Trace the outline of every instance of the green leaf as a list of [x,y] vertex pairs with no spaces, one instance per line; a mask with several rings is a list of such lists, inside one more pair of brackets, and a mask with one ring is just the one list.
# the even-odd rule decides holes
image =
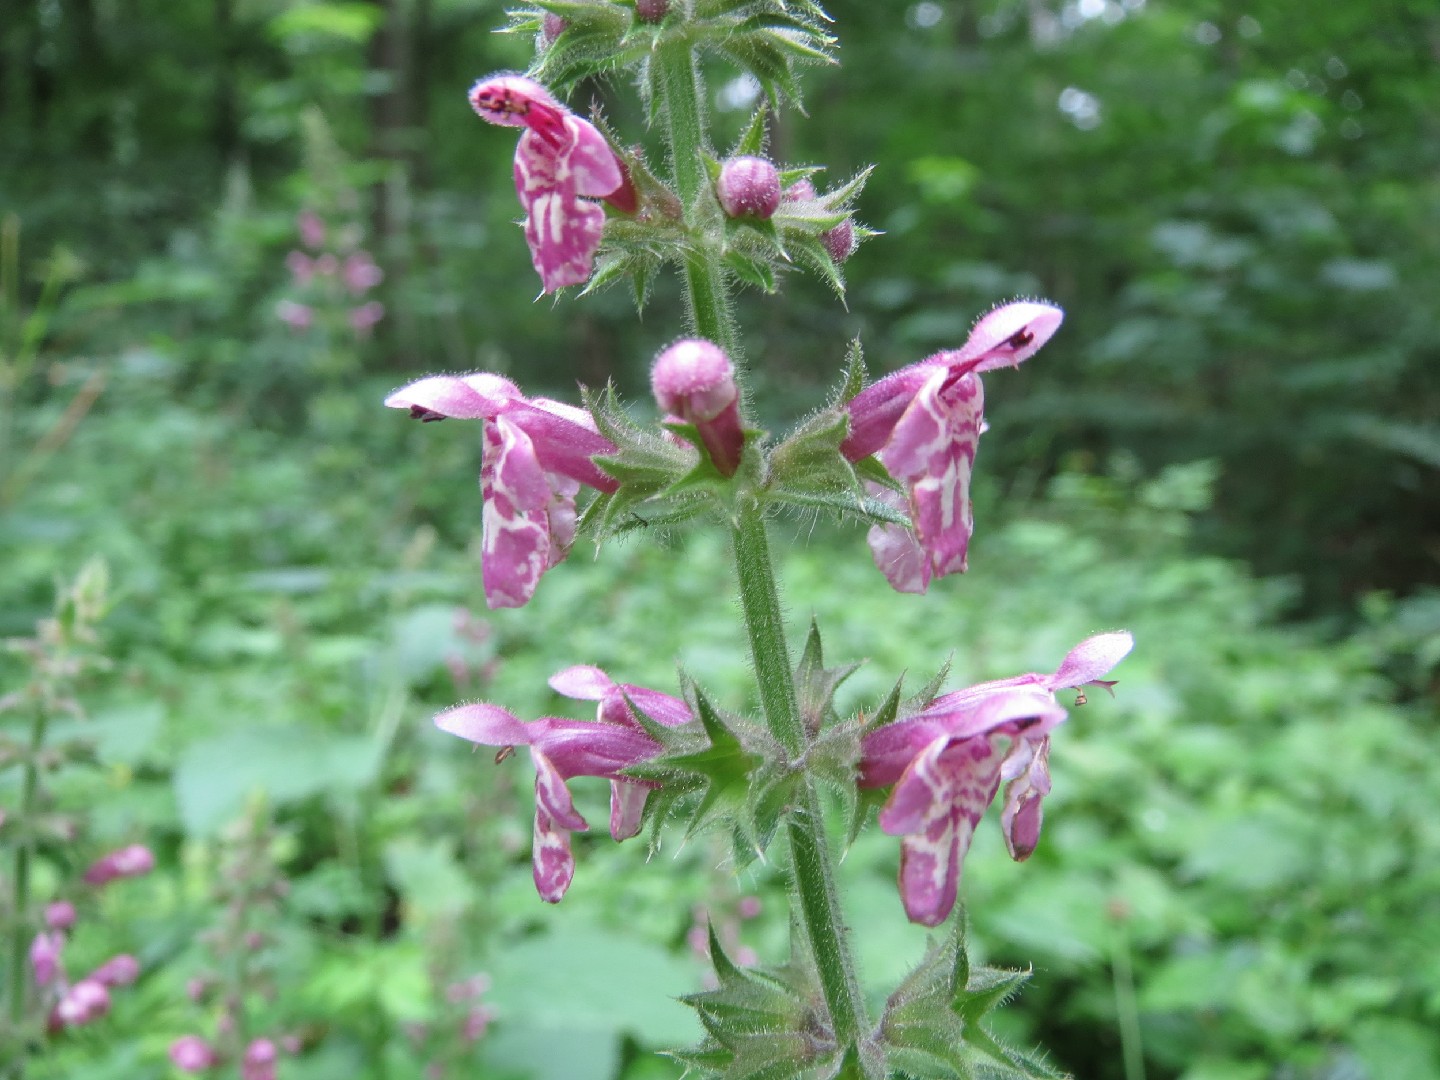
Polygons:
[[763,156],[766,143],[768,108],[763,101],[737,140],[731,152],[730,157],[745,156]]
[[756,287],[768,294],[773,294],[776,290],[774,271],[768,263],[754,258],[732,247],[724,256],[724,265],[745,283]]

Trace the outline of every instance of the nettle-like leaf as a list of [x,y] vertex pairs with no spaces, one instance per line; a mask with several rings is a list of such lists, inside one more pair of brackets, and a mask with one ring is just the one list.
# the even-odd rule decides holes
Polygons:
[[717,709],[691,679],[682,675],[682,691],[697,722],[668,730],[642,717],[647,732],[663,747],[662,753],[646,763],[628,769],[626,774],[661,785],[652,797],[655,830],[667,818],[684,816],[688,821],[686,837],[714,827],[731,831],[737,859],[742,865],[764,854],[792,800],[797,774],[788,764],[780,747],[761,724]]
[[546,12],[563,18],[567,25],[555,40],[539,51],[527,74],[556,92],[564,93],[584,79],[598,77],[635,65],[648,51],[646,39],[630,33],[633,19],[625,9],[613,4],[587,2],[583,0],[535,0],[534,8],[511,10],[508,32],[539,33]]
[[829,18],[818,5],[767,0],[735,3],[722,0],[697,0],[693,9],[693,24],[687,28],[696,46],[714,52],[751,75],[759,82],[772,108],[778,108],[783,99],[802,108],[796,69],[803,65],[833,63],[834,38],[827,30]]
[[781,967],[742,969],[727,956],[712,927],[710,931],[710,952],[719,985],[716,989],[690,995],[680,999],[696,1010],[707,1035],[699,1047],[671,1055],[699,1074],[724,1080],[755,1080],[762,1077],[789,1080],[804,1075],[836,1075],[843,1067],[843,1054],[836,1044],[812,957],[805,951],[805,935],[792,924],[790,960]]
[[705,504],[696,500],[672,499],[655,506],[656,499],[689,473],[695,465],[695,455],[631,421],[619,403],[611,386],[601,393],[583,390],[584,405],[595,421],[598,432],[617,446],[616,453],[596,456],[596,464],[620,483],[617,492],[600,494],[587,508],[577,524],[577,534],[600,541],[635,528],[661,522],[670,523],[687,519],[705,509]]
[[802,719],[812,740],[826,726],[836,718],[833,703],[834,694],[840,685],[861,666],[860,661],[828,668],[824,664],[822,639],[816,621],[812,619],[805,646],[796,671],[796,690]]
[[880,1036],[890,1064],[918,1077],[950,1078],[991,1077],[1001,1080],[1061,1080],[1066,1076],[1036,1056],[1004,1045],[981,1024],[987,1015],[1014,997],[1031,973],[983,967],[973,969],[968,960],[963,916],[957,920],[954,932],[932,945],[923,958],[888,999],[880,1022]]
[[769,455],[769,478],[767,494],[770,499],[815,507],[817,497],[829,508],[837,508],[845,512],[865,516],[865,492],[853,467],[839,449],[849,433],[849,417],[843,409],[831,409],[817,413],[797,426]]

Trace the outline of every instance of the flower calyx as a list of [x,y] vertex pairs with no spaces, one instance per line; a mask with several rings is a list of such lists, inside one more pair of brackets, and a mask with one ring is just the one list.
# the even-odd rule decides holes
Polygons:
[[963,918],[952,933],[931,945],[924,958],[888,998],[879,1024],[879,1038],[889,1066],[908,1075],[983,1075],[1012,1080],[1062,1080],[1063,1075],[1038,1058],[1003,1044],[981,1022],[994,1010],[1012,998],[1028,980],[1030,972],[971,966],[967,955]]

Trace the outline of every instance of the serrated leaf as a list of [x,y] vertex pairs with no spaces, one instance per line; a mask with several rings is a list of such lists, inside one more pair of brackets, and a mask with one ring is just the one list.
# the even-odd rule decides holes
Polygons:
[[807,730],[813,738],[833,713],[833,697],[839,686],[862,665],[857,662],[830,668],[824,666],[822,645],[817,623],[813,619],[804,650],[796,672],[796,688],[799,707]]
[[795,235],[789,242],[788,249],[794,258],[812,269],[837,295],[843,302],[845,298],[845,284],[842,272],[818,238],[806,235]]
[[762,102],[737,140],[731,152],[731,157],[742,156],[759,156],[763,155],[766,142],[767,128],[766,122],[769,110],[767,104]]
[[849,433],[849,415],[838,409],[819,412],[799,425],[771,453],[769,458],[771,486],[774,495],[782,497],[805,495],[840,496],[857,504],[854,509],[864,509],[864,493],[854,469],[839,448]]
[[725,266],[735,274],[742,282],[756,287],[768,294],[773,294],[776,290],[774,271],[770,265],[731,247],[726,253],[724,260]]
[[840,408],[859,394],[864,388],[867,377],[867,371],[864,360],[861,339],[857,336],[847,346],[844,378],[835,396],[831,402],[831,407]]
[[956,990],[952,1008],[963,1019],[969,1023],[974,1023],[989,1012],[999,1007],[1015,996],[1032,975],[1029,971],[1009,970],[983,967],[971,971],[965,988]]

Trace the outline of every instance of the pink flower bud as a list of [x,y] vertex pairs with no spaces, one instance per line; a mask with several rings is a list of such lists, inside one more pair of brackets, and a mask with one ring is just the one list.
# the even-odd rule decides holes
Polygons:
[[636,0],[635,5],[636,18],[641,21],[651,23],[657,23],[663,20],[669,10],[669,0]]
[[851,219],[847,218],[843,222],[820,234],[820,240],[833,261],[838,264],[847,260],[857,246],[854,227]]
[[183,1072],[192,1073],[200,1073],[216,1066],[220,1062],[217,1053],[203,1038],[195,1035],[186,1035],[174,1041],[169,1048],[169,1056],[173,1064]]
[[749,919],[759,916],[761,909],[761,901],[759,897],[751,895],[740,898],[738,906],[738,913],[741,919]]
[[727,160],[722,167],[716,190],[720,202],[726,214],[731,217],[752,216],[761,219],[769,219],[779,206],[781,196],[779,174],[774,164],[760,157],[742,156]]
[[133,984],[138,977],[140,968],[137,960],[129,954],[119,954],[108,961],[89,975],[88,979],[109,987],[125,986]]
[[307,210],[301,213],[296,221],[303,242],[312,249],[320,249],[325,244],[325,225],[316,213]]
[[715,466],[725,476],[732,476],[738,467],[745,440],[738,409],[738,393],[730,360],[719,347],[704,339],[684,339],[664,350],[657,358],[652,371],[652,390],[662,410],[696,426]]
[[57,931],[38,933],[31,944],[29,957],[36,984],[44,987],[54,981],[61,971],[60,960],[64,942],[64,936]]
[[76,922],[76,912],[73,904],[68,901],[57,901],[46,906],[44,914],[46,924],[50,929],[61,930],[70,928]]
[[809,178],[802,178],[784,190],[782,194],[782,202],[796,202],[814,200],[818,194],[813,184]]
[[154,856],[148,848],[140,844],[133,844],[108,854],[93,864],[86,872],[83,880],[90,885],[103,885],[118,878],[141,876],[152,870],[155,864]]
[[82,1026],[104,1016],[110,1009],[110,997],[105,985],[88,978],[75,983],[58,1002],[54,1011],[54,1019],[64,1026]]
[[195,1003],[202,1003],[213,986],[209,979],[201,977],[194,977],[187,981],[185,991],[188,998]]
[[543,18],[538,43],[540,48],[549,48],[568,27],[568,21],[562,17],[553,13],[547,12]]

